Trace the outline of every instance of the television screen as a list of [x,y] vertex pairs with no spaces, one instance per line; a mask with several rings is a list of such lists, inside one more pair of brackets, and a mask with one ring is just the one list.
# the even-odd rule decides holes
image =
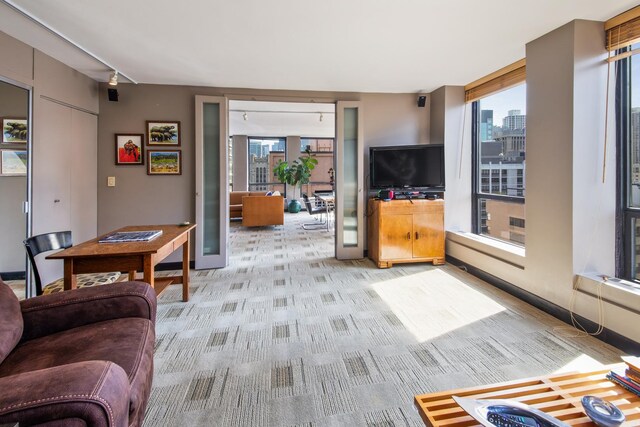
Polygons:
[[444,191],[445,186],[444,173],[444,146],[440,144],[428,144],[426,145],[398,146],[370,147],[370,173],[372,189],[398,189],[407,188],[440,191]]

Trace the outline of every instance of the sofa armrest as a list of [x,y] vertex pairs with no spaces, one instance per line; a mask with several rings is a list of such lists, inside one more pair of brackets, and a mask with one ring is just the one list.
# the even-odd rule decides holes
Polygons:
[[130,393],[130,384],[126,373],[121,367],[111,362],[103,361],[86,361],[23,373],[0,378],[0,424],[17,422],[21,425],[30,425],[47,423],[47,426],[64,426],[72,423],[96,426],[128,426]]
[[72,290],[45,295],[21,301],[21,307],[24,323],[24,331],[21,341],[26,341],[76,327],[113,319],[129,317],[139,317],[151,320],[155,325],[156,311],[156,291],[144,282],[123,282]]

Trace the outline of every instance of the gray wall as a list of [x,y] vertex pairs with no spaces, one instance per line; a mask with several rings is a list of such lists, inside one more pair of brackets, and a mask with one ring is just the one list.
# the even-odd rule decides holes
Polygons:
[[[32,186],[31,225],[34,234],[71,228],[75,242],[95,237],[97,220],[96,174],[97,164],[96,148],[97,142],[98,85],[95,81],[60,62],[5,34],[0,31],[0,56],[12,61],[0,61],[0,75],[32,88],[33,95],[32,118]],[[51,110],[58,111],[63,121],[52,120]],[[1,247],[0,259],[8,249]]]
[[[426,143],[429,139],[429,108],[417,108],[417,94],[373,94],[318,92],[278,91],[182,86],[122,84],[118,86],[119,102],[108,102],[106,83],[100,87],[100,117],[98,135],[98,232],[102,233],[129,224],[156,224],[195,220],[194,199],[195,186],[194,131],[194,95],[224,95],[231,99],[250,99],[299,102],[331,102],[339,100],[359,100],[363,103],[364,119],[364,137],[366,146],[377,145]],[[183,164],[182,176],[147,176],[146,166],[115,166],[114,133],[144,133],[146,120],[180,120],[182,128],[181,132]],[[116,176],[116,187],[106,187],[107,176]],[[368,172],[368,149],[365,147],[365,168]],[[178,261],[176,254],[166,261]]]

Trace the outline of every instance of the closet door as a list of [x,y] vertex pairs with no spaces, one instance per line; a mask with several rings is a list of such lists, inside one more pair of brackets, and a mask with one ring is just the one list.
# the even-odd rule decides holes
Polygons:
[[73,135],[72,122],[72,111],[69,107],[41,98],[37,104],[37,120],[34,124],[33,149],[33,235],[56,231],[71,230],[71,170],[72,162],[70,161]]
[[[37,122],[34,122],[33,151],[33,178],[32,235],[58,231],[71,230],[74,244],[94,238],[97,233],[97,116],[42,98],[37,103]],[[53,262],[44,264],[41,276],[45,283],[63,276],[62,263]]]
[[79,243],[97,237],[97,231],[97,116],[82,111],[71,109],[71,150],[69,154],[70,180],[70,222],[74,243]]

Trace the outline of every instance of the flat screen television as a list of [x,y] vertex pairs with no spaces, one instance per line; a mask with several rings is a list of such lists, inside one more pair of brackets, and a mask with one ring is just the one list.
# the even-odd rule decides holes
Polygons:
[[391,146],[370,147],[370,181],[371,189],[412,189],[426,191],[444,191],[445,187],[444,160],[444,144],[427,144],[425,145]]

